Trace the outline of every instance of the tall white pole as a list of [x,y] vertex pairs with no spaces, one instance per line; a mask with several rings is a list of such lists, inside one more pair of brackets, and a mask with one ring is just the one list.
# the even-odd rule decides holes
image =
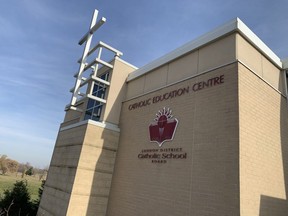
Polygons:
[[84,72],[85,64],[87,55],[89,51],[92,39],[93,33],[91,30],[96,23],[98,15],[98,10],[94,10],[94,13],[91,22],[88,35],[87,34],[87,39],[85,45],[82,57],[79,68],[78,74],[76,80],[74,89],[71,101],[70,105],[71,103],[72,107],[77,102],[77,98],[79,91],[80,86],[83,72]]

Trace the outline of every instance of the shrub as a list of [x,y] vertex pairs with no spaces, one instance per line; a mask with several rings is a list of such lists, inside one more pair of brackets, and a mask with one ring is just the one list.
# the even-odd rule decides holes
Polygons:
[[24,173],[27,175],[32,176],[34,172],[33,169],[33,167],[31,167]]
[[6,190],[4,191],[4,195],[0,202],[0,209],[3,209],[1,210],[7,214],[5,215],[14,216],[28,215],[32,216],[37,214],[37,208],[33,202],[31,202],[31,198],[27,187],[27,181],[16,181],[12,190]]

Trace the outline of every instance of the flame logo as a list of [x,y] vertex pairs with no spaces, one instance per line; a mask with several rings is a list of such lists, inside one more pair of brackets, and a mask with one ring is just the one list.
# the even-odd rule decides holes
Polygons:
[[149,125],[150,141],[153,142],[157,142],[159,146],[160,148],[164,142],[173,140],[174,135],[178,124],[178,120],[175,118],[173,118],[172,111],[170,108],[165,108],[164,106],[164,108],[160,110],[156,113],[156,117],[154,120],[154,122]]

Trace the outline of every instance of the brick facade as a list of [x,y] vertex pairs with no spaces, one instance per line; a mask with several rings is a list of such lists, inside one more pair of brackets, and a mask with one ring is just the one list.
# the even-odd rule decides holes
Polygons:
[[[65,119],[60,128],[39,210],[37,215],[51,215],[150,216],[272,216],[281,216],[288,215],[287,191],[288,183],[288,122],[286,70],[278,57],[238,19],[174,51],[138,70],[118,58],[114,60],[108,95],[99,121],[84,120],[85,112],[74,109],[67,110]],[[159,134],[164,133],[162,124],[168,124],[166,120],[162,122],[156,115],[160,111],[166,112],[166,118],[173,122],[174,132],[166,142],[160,143],[150,139],[149,126],[157,128]],[[88,99],[76,108],[85,109]]]

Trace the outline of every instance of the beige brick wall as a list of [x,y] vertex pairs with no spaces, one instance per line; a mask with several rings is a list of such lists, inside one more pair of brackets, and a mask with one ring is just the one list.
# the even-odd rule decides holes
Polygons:
[[78,215],[99,215],[105,216],[110,188],[119,136],[119,132],[112,131],[92,124],[86,124],[59,132],[52,159],[43,195],[38,213],[38,215]]
[[[68,129],[59,132],[46,184],[38,213],[38,215],[75,215],[142,216],[152,215],[181,216],[186,215],[205,216],[238,216],[281,216],[287,215],[288,209],[287,197],[288,159],[287,131],[288,127],[287,103],[281,71],[239,34],[233,33],[196,49],[185,55],[149,72],[125,85],[126,75],[135,69],[121,60],[115,60],[107,103],[101,119],[117,126],[121,109],[120,123],[121,135],[119,139],[119,132],[106,129],[90,123]],[[138,155],[144,149],[159,149],[158,145],[149,141],[148,126],[163,107],[172,109],[174,116],[180,121],[173,141],[164,143],[161,149],[180,148],[187,155],[187,159],[167,159],[166,163],[160,164],[151,163],[151,159],[139,159]],[[182,88],[189,88],[189,93],[156,103],[130,110],[130,105]],[[192,91],[193,85],[223,75],[224,83],[197,91]],[[79,112],[68,111],[62,127],[81,121]],[[127,89],[126,101],[120,106]],[[117,151],[120,138],[119,151]]]
[[83,145],[72,192],[72,196],[69,204],[68,215],[89,215],[94,216],[95,214],[105,216],[113,171],[115,162],[116,152],[118,145],[119,133],[93,125],[88,125]]
[[258,50],[252,45],[244,38],[240,35],[236,33],[236,55],[237,59],[247,66],[259,76],[262,78],[272,86],[283,94],[285,95],[286,94],[285,89],[284,80],[282,76],[281,75],[281,69],[277,67],[269,60],[265,57],[264,53],[262,53]]
[[178,58],[147,73],[128,83],[126,99],[130,99],[141,95],[165,86],[182,80],[183,79],[190,77],[215,68],[238,60],[242,62],[270,84],[284,94],[285,94],[285,86],[281,74],[281,70],[266,57],[264,53],[257,49],[242,36],[238,33],[234,33],[218,39],[195,50]]
[[[66,111],[63,123],[61,124],[61,128],[62,127],[73,124],[79,122],[81,118],[82,112],[77,111],[73,110],[72,111],[71,109]],[[85,106],[87,105],[83,103],[85,102],[83,102],[78,105],[77,104],[77,108],[78,108],[83,110],[84,108],[84,104]]]
[[127,89],[126,80],[127,78],[129,73],[135,70],[135,68],[134,68],[117,58],[116,58],[114,62],[113,63],[113,70],[110,76],[111,76],[110,82],[111,84],[109,88],[108,89],[106,96],[107,103],[106,103],[104,112],[100,121],[103,121],[108,122],[113,124],[117,124],[119,123],[119,119],[122,102],[125,98],[126,94],[126,87]]
[[241,216],[281,216],[287,215],[288,210],[287,195],[287,189],[288,148],[287,133],[288,129],[287,118],[287,100],[282,95],[245,67],[239,63],[239,103],[240,111],[239,115],[240,121],[240,196]]
[[67,210],[70,197],[73,186],[76,173],[76,170],[81,152],[81,145],[84,139],[86,129],[87,125],[84,125],[67,130],[59,131],[50,165],[48,174],[43,194],[38,212],[38,215],[66,215]]
[[182,80],[189,77],[194,76],[201,73],[232,62],[236,61],[236,34],[231,34],[219,39],[218,40],[192,51],[191,52],[164,65],[151,71],[140,77],[128,83],[126,99],[129,99],[160,88],[165,86]]
[[[107,215],[112,216],[123,215],[127,216],[168,215],[174,216],[193,215],[201,216],[208,215],[239,215],[239,180],[238,115],[237,64],[233,64],[160,90],[128,101],[123,104],[120,124],[121,128],[121,134],[112,183]],[[158,145],[149,141],[148,125],[154,120],[156,112],[164,107],[170,107],[173,111],[173,115],[180,121],[173,141],[164,143],[162,148],[182,148],[187,154],[187,159],[177,160],[167,160],[167,164],[153,164],[150,159],[138,160],[138,155],[142,149],[159,149]],[[220,85],[193,92],[171,99],[130,111],[128,109],[129,105],[182,87],[193,86],[196,82],[204,81],[220,75],[224,75],[225,82]]]

